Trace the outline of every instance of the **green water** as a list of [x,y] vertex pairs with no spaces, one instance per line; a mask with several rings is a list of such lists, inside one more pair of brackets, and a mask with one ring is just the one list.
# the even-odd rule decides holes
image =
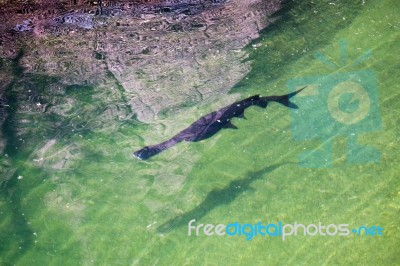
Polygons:
[[[181,143],[148,161],[138,161],[131,156],[132,151],[170,137],[204,114],[222,106],[220,102],[182,109],[148,125],[136,121],[119,119],[119,115],[132,112],[126,107],[123,91],[117,87],[113,93],[97,87],[73,86],[51,95],[45,94],[57,79],[32,74],[24,80],[17,61],[2,60],[1,67],[11,69],[14,79],[6,94],[11,103],[10,114],[3,127],[3,136],[8,143],[1,161],[2,181],[0,203],[0,265],[326,265],[400,265],[400,186],[398,158],[400,135],[399,125],[400,103],[398,72],[400,68],[400,5],[396,0],[366,1],[351,3],[340,1],[293,1],[279,14],[281,18],[248,47],[253,63],[253,71],[232,90],[245,97],[256,92],[265,95],[287,93],[286,82],[295,78],[343,73],[368,69],[375,72],[379,99],[380,112],[381,128],[358,136],[358,142],[372,146],[380,152],[380,160],[374,163],[350,164],[346,155],[347,136],[334,137],[331,167],[308,168],[300,166],[299,155],[305,150],[318,150],[321,140],[300,141],[293,138],[290,111],[281,105],[272,104],[266,110],[255,107],[246,110],[246,119],[233,121],[240,130],[226,130],[205,141],[194,143]],[[244,236],[188,236],[187,222],[194,218],[199,223],[266,223],[349,224],[351,228],[363,225],[383,227],[383,236],[291,236],[284,241],[279,237],[257,236],[248,242]],[[26,99],[27,78],[34,85],[35,93],[57,108],[58,114],[22,112]],[[347,43],[345,63],[333,69],[316,58],[318,52],[333,62],[339,62],[343,56],[340,44],[343,40]],[[356,66],[352,64],[369,49],[372,55]],[[108,108],[113,111],[106,117],[103,111]]]

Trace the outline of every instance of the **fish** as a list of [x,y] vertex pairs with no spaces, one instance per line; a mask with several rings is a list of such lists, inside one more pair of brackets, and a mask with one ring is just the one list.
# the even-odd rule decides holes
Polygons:
[[236,117],[239,118],[245,118],[244,111],[251,106],[258,106],[262,108],[266,108],[270,102],[277,102],[292,109],[298,109],[298,106],[294,103],[290,101],[291,98],[299,93],[306,88],[306,86],[298,90],[288,94],[276,96],[268,96],[260,97],[260,95],[254,95],[240,101],[235,102],[216,111],[210,113],[200,118],[171,138],[165,141],[155,145],[150,145],[134,152],[133,151],[133,156],[141,160],[146,160],[175,145],[183,141],[196,142],[210,138],[222,129],[238,129],[235,125],[231,123],[231,119]]

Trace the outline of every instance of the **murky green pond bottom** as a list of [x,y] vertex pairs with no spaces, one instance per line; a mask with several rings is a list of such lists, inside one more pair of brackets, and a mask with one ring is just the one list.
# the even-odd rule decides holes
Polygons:
[[[96,127],[106,119],[95,112],[111,102],[118,101],[93,88],[69,88],[67,94],[76,99],[74,103],[62,102],[58,111],[72,117],[66,125],[56,117],[30,117],[34,123],[22,126],[32,128],[28,140],[32,152],[14,151],[2,159],[2,167],[16,171],[4,187],[0,201],[0,265],[276,265],[400,265],[400,190],[399,141],[400,87],[398,82],[400,29],[400,6],[396,1],[384,0],[346,4],[338,1],[314,3],[295,3],[276,24],[263,31],[261,38],[248,47],[254,62],[251,74],[233,89],[244,97],[253,94],[269,95],[287,93],[287,82],[294,79],[369,70],[375,74],[378,100],[369,104],[379,106],[380,128],[357,135],[357,141],[375,148],[380,153],[379,162],[350,163],[347,154],[349,137],[344,135],[332,136],[330,140],[333,144],[330,166],[304,167],[298,158],[303,152],[320,149],[324,141],[316,139],[302,140],[294,138],[291,111],[282,105],[272,103],[266,110],[255,107],[246,110],[246,119],[233,120],[238,130],[224,130],[208,140],[196,143],[181,143],[148,161],[138,161],[130,155],[134,150],[169,138],[204,114],[216,109],[218,104],[200,107],[189,107],[148,125],[134,121],[120,121],[116,118],[105,127]],[[188,236],[188,222],[193,219],[199,224],[259,223],[348,224],[350,229],[361,226],[379,226],[383,228],[383,236],[356,235],[352,233],[348,236],[290,236],[283,241],[281,237],[257,236],[248,241],[245,236]],[[322,124],[308,126],[309,131],[324,126],[324,113],[316,113]],[[46,86],[51,80],[38,78],[37,83]],[[368,50],[371,54],[354,64]],[[298,104],[314,104],[298,98]],[[346,42],[346,51],[342,50],[340,42]]]

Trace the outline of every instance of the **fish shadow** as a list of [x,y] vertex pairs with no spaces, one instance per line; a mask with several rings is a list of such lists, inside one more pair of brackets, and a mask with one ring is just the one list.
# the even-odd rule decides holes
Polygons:
[[187,224],[191,219],[199,220],[206,215],[212,210],[217,207],[221,205],[226,205],[234,201],[238,196],[246,191],[251,190],[250,186],[254,181],[259,180],[263,178],[265,174],[273,171],[283,165],[288,163],[280,163],[266,167],[265,167],[257,171],[250,172],[243,178],[236,180],[231,181],[229,185],[225,188],[221,189],[215,189],[208,193],[208,194],[202,203],[193,209],[181,215],[175,217],[169,220],[158,227],[157,228],[157,232],[162,234],[170,232]]

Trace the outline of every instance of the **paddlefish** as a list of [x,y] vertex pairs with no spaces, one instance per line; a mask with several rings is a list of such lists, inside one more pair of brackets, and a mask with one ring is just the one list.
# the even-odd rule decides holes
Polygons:
[[182,141],[197,142],[211,137],[224,128],[237,129],[237,127],[231,123],[231,119],[235,117],[240,118],[244,118],[244,111],[251,106],[258,106],[265,109],[270,102],[277,102],[290,108],[297,109],[297,105],[290,101],[291,98],[302,91],[305,87],[303,88],[291,93],[285,95],[260,97],[260,95],[255,95],[237,102],[231,104],[216,111],[210,113],[200,118],[171,138],[158,144],[147,146],[133,153],[133,156],[142,160],[146,160],[173,146]]

